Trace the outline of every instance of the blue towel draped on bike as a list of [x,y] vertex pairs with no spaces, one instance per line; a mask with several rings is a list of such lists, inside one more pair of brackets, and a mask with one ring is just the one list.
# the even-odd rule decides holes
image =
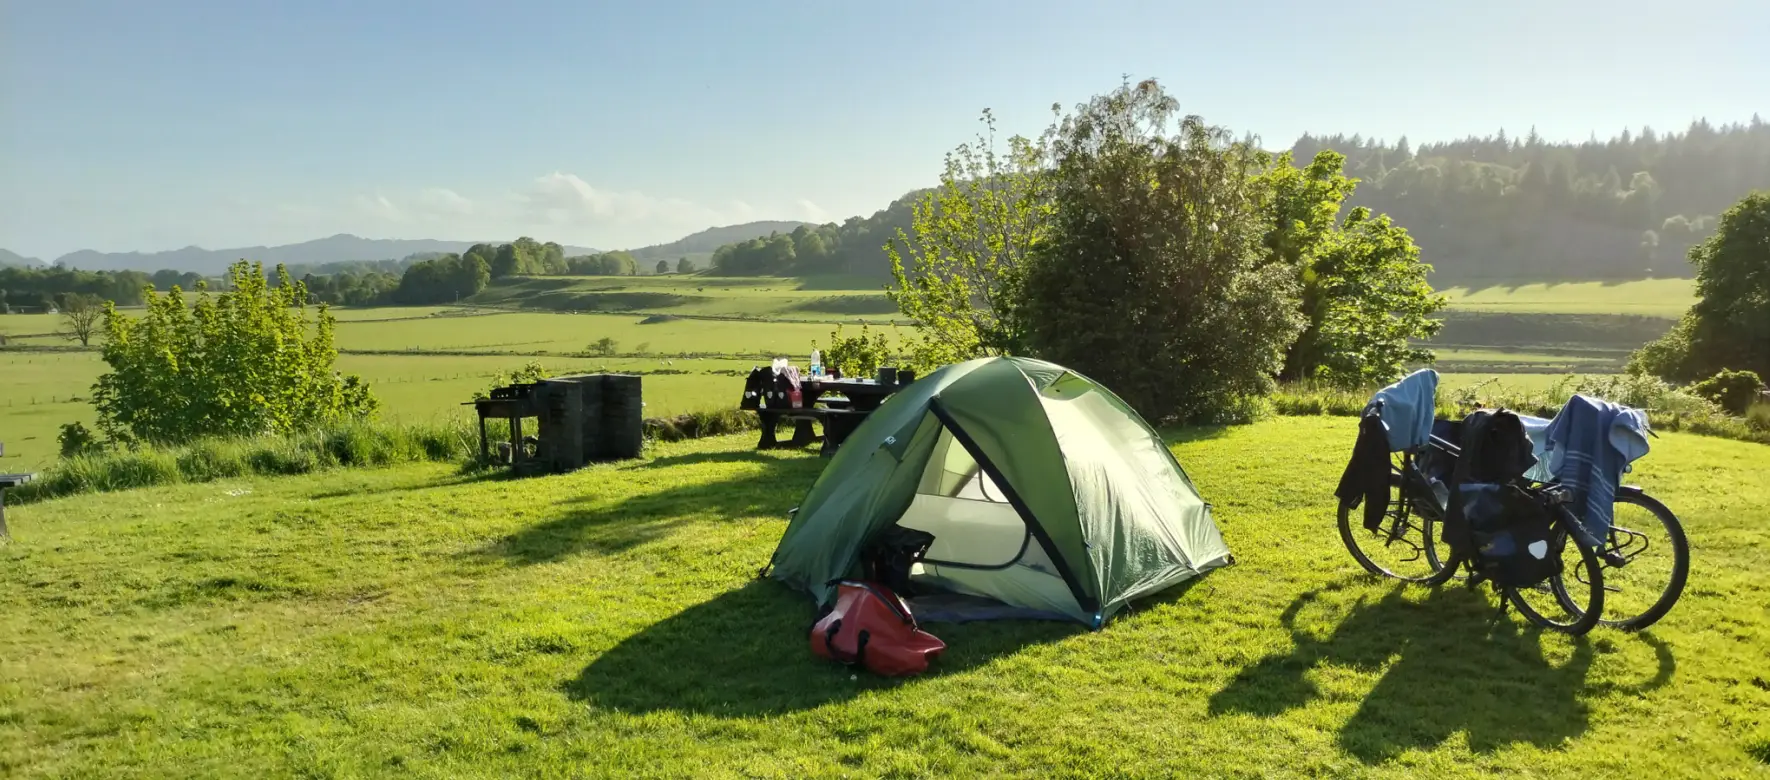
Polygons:
[[1378,391],[1366,407],[1380,406],[1380,415],[1387,434],[1390,452],[1407,451],[1422,447],[1428,442],[1436,409],[1436,392],[1440,375],[1433,369],[1421,369]]
[[1608,535],[1613,517],[1613,506],[1622,475],[1631,469],[1631,463],[1648,453],[1649,424],[1645,412],[1583,395],[1574,395],[1549,424],[1543,434],[1549,470],[1555,480],[1573,492],[1575,512],[1588,545],[1597,545]]

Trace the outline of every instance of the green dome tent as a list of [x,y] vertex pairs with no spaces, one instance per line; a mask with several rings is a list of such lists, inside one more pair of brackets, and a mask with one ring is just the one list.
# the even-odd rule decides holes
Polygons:
[[941,368],[894,395],[851,434],[817,480],[791,521],[771,560],[772,576],[829,604],[835,596],[834,580],[857,576],[862,547],[896,525],[926,531],[936,539],[912,572],[912,584],[1068,617],[1097,628],[1131,599],[1158,591],[1230,562],[1229,551],[1196,489],[1159,436],[1117,396],[1089,379],[1055,364],[1024,358],[986,358]]

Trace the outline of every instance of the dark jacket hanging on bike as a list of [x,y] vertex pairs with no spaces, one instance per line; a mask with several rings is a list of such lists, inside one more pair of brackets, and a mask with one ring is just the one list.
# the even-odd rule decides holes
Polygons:
[[1343,473],[1336,491],[1342,507],[1355,508],[1362,502],[1364,506],[1364,528],[1374,532],[1379,526],[1387,507],[1390,484],[1390,446],[1385,425],[1379,413],[1368,411],[1361,421],[1352,456]]

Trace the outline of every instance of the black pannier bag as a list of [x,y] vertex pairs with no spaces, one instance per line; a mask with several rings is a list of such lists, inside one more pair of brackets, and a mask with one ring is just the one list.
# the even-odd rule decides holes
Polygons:
[[880,583],[902,596],[915,595],[915,589],[910,582],[911,570],[933,544],[935,537],[927,532],[895,525],[881,533],[862,549],[863,577],[869,580]]
[[1515,413],[1503,410],[1478,410],[1464,419],[1455,431],[1461,451],[1449,480],[1449,505],[1443,538],[1457,554],[1473,561],[1477,574],[1501,587],[1524,587],[1538,583],[1561,572],[1561,554],[1547,508],[1540,498],[1522,489],[1523,475],[1537,463],[1529,437]]
[[1568,540],[1564,534],[1557,538],[1546,507],[1540,498],[1523,490],[1515,484],[1467,483],[1459,487],[1460,510],[1467,527],[1469,543],[1475,552],[1474,567],[1480,576],[1500,587],[1528,587],[1561,573],[1562,549]]

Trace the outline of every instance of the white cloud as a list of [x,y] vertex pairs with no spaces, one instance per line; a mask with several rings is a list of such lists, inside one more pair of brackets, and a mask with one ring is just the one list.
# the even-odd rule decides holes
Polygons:
[[795,204],[799,211],[799,216],[806,221],[822,224],[829,221],[827,211],[808,199],[799,199]]
[[359,212],[371,218],[395,223],[407,221],[403,211],[384,195],[377,194],[373,196],[360,195],[353,199],[353,204]]
[[315,234],[325,235],[342,231],[368,236],[503,239],[524,235],[576,245],[612,248],[662,243],[711,226],[736,224],[766,218],[798,218],[824,222],[828,213],[808,199],[761,209],[737,199],[711,204],[687,199],[599,187],[571,172],[555,171],[507,188],[474,190],[436,186],[407,191],[382,191],[350,197],[340,209],[287,203],[276,209],[280,221],[312,223]]
[[433,187],[422,190],[417,197],[417,203],[425,212],[427,216],[442,217],[457,217],[472,214],[474,209],[474,203],[450,189]]

